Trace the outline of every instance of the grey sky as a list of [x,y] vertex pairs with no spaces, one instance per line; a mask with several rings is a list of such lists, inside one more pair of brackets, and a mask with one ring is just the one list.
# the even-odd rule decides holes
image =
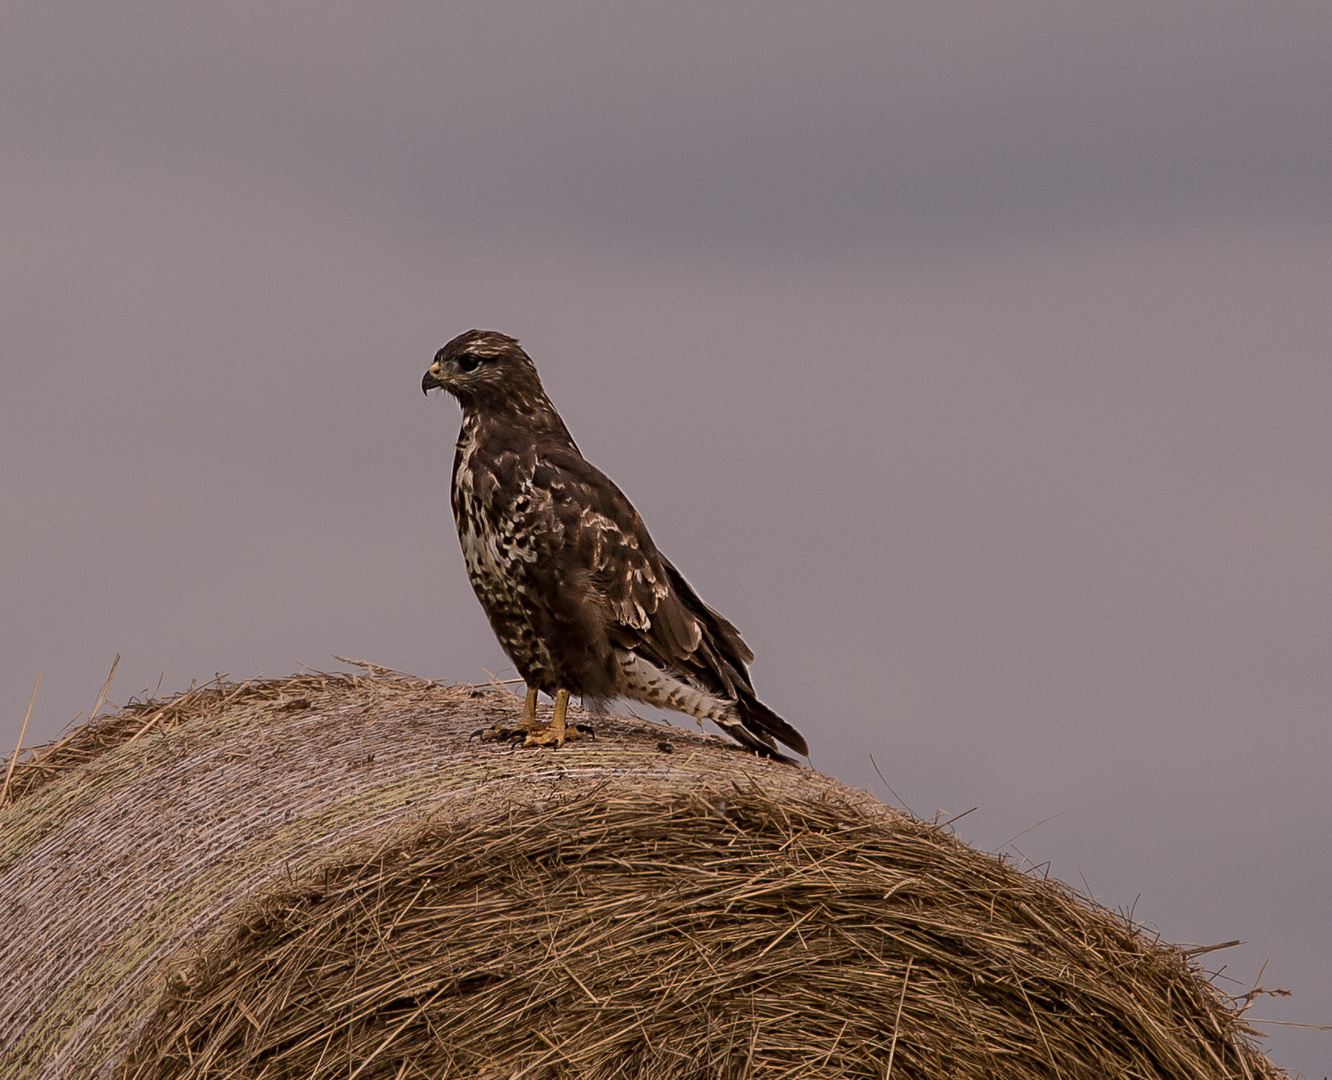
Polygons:
[[[1251,942],[1215,960],[1246,985],[1270,953],[1263,982],[1297,991],[1253,1014],[1332,1024],[1332,673],[1332,469],[1332,10],[1324,3],[1117,3],[1035,4],[329,4],[29,6],[0,15],[0,560],[0,696],[12,742],[37,669],[46,671],[28,742],[50,737],[93,699],[114,653],[124,656],[111,698],[202,680],[332,665],[335,651],[442,678],[475,679],[506,665],[467,586],[445,496],[457,409],[419,394],[419,376],[439,343],[473,325],[521,336],[585,453],[626,488],[664,550],[754,645],[760,694],[810,736],[816,766],[887,797],[868,755],[916,812],[977,810],[958,829],[990,849],[1055,813],[1015,846],[1178,940]],[[1321,1077],[1332,1060],[1332,1035],[1272,1027],[1276,1062]]]

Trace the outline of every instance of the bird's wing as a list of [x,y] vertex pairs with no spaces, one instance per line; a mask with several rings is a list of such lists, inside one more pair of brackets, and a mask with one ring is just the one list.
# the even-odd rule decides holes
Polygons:
[[708,691],[734,699],[754,696],[746,669],[754,656],[730,622],[703,602],[679,572],[657,550],[640,515],[613,482],[574,451],[561,448],[542,452],[533,473],[534,486],[552,494],[550,508],[560,525],[555,531],[565,555],[586,570],[604,605],[611,642],[635,652],[659,668],[681,675]]

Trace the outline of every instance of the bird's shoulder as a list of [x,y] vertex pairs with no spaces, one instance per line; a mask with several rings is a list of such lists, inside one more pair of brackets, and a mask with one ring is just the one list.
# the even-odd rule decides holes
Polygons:
[[628,498],[608,476],[583,457],[576,447],[561,445],[536,446],[531,463],[531,481],[534,488],[551,492],[555,505],[588,520],[600,519],[598,524],[614,526],[630,535],[646,537],[646,531],[640,516]]
[[459,434],[453,465],[452,483],[455,512],[464,513],[481,521],[505,519],[518,515],[534,524],[537,517],[552,519],[552,507],[561,485],[551,483],[548,476],[537,477],[539,462],[551,449],[519,425],[467,417]]

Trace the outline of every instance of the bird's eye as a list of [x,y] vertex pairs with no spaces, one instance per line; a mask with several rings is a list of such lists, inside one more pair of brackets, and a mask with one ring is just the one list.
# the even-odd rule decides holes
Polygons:
[[481,358],[471,354],[464,354],[458,359],[457,364],[459,370],[464,373],[470,373],[476,370],[481,362]]

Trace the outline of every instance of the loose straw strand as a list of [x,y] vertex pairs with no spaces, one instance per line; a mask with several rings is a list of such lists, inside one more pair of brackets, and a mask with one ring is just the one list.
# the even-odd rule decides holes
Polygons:
[[891,1080],[893,1061],[900,1028],[900,1021],[914,957],[908,957],[903,979],[902,987],[894,1023],[894,1027],[885,1073],[885,1080]]
[[42,673],[39,669],[21,727],[17,745],[14,753],[9,762],[2,791],[0,789],[0,806],[7,803],[13,773],[20,753],[35,700],[36,695],[42,679]]
[[95,721],[99,710],[105,701],[121,657],[118,652],[114,658],[108,675],[100,691],[92,710],[88,715],[89,722]]

